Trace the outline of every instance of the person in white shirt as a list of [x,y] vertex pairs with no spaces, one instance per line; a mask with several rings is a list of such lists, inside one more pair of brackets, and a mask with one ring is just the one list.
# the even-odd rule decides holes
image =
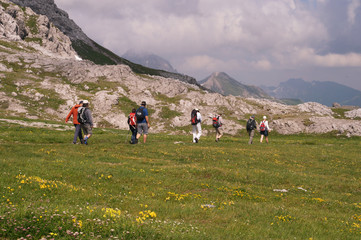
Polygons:
[[191,117],[192,127],[193,139],[193,143],[198,143],[199,140],[202,134],[202,130],[201,125],[202,117],[199,111],[199,109],[194,109],[192,112]]
[[262,120],[259,127],[261,136],[260,140],[261,144],[263,142],[263,138],[265,138],[267,144],[268,142],[269,144],[268,137],[268,133],[272,130],[269,127],[268,123],[267,118],[266,116],[263,116],[263,122]]

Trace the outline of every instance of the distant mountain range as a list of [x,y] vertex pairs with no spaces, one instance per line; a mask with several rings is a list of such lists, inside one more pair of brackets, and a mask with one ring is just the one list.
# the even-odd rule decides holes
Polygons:
[[204,79],[199,82],[202,86],[215,92],[225,95],[230,95],[246,97],[267,98],[271,98],[265,91],[258,87],[254,86],[246,85],[239,82],[223,72],[216,72]]
[[168,61],[163,58],[152,53],[133,50],[128,50],[122,57],[130,61],[144,66],[150,68],[162,70],[170,72],[177,73],[177,72]]
[[357,90],[347,86],[338,83],[327,81],[322,82],[318,81],[307,82],[302,79],[288,79],[290,80],[281,83],[276,87],[262,87],[267,93],[273,97],[280,99],[298,99],[304,102],[317,102],[329,106],[336,102],[342,105],[346,105],[361,106],[361,92]]

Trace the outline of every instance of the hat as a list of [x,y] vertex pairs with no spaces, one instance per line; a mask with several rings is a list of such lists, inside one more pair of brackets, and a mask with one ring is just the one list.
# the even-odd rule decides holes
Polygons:
[[89,103],[88,100],[83,100],[83,104],[88,104]]
[[199,111],[199,109],[197,108],[194,109],[197,111]]
[[141,105],[145,106],[146,104],[146,102],[144,101],[142,101]]
[[255,118],[254,114],[253,116],[252,114],[251,118]]
[[83,100],[82,100],[78,103],[81,104],[83,103]]
[[263,119],[267,119],[267,117],[265,116],[263,116]]

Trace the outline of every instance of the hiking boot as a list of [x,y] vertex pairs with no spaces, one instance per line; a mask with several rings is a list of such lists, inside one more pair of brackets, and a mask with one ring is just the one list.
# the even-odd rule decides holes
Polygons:
[[76,142],[72,142],[72,144],[78,144]]
[[198,143],[199,139],[198,141],[198,138],[195,138],[195,143]]
[[82,139],[80,140],[81,144],[84,144],[84,140]]

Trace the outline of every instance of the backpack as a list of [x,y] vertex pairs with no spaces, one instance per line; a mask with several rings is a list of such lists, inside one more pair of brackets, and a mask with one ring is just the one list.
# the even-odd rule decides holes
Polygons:
[[144,107],[139,107],[141,108],[138,108],[135,115],[136,115],[137,122],[142,122],[145,118]]
[[195,125],[199,122],[197,118],[197,112],[194,108],[191,113],[191,124],[194,125]]
[[247,130],[249,131],[254,129],[254,120],[253,119],[249,119],[247,122],[246,127]]
[[213,126],[214,128],[218,128],[222,125],[219,123],[219,116],[217,117],[213,117],[212,120],[213,122]]
[[136,124],[136,120],[135,113],[130,113],[128,117],[128,124],[132,126],[135,126]]
[[86,114],[85,116],[86,108],[84,107],[79,107],[78,109],[78,113],[77,118],[78,122],[82,124],[85,124],[87,121]]
[[266,127],[264,121],[262,121],[260,127],[260,131],[265,131],[266,129]]

